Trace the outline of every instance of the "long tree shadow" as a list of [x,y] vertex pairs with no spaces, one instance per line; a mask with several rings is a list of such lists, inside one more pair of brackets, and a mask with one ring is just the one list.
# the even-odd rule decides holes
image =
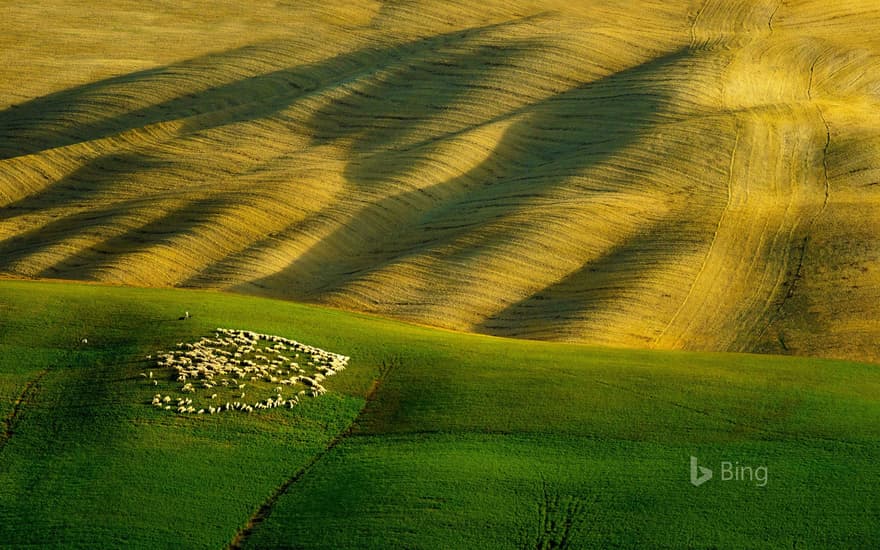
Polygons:
[[145,208],[148,204],[147,198],[133,198],[98,208],[91,208],[61,217],[50,222],[14,235],[0,242],[0,272],[13,271],[14,266],[33,254],[44,251],[77,235],[85,235],[93,231],[104,232],[121,216],[129,209]]
[[[487,318],[475,327],[475,331],[524,338],[569,338],[601,340],[602,335],[586,334],[585,330],[602,326],[603,330],[612,330],[601,320],[601,315],[610,311],[620,312],[625,303],[635,304],[635,300],[645,296],[634,290],[641,282],[655,280],[666,268],[678,266],[682,254],[693,250],[694,242],[683,228],[683,221],[676,216],[645,221],[645,230],[615,245],[601,256],[588,262],[562,279],[530,295],[507,306]],[[657,301],[668,301],[671,308],[675,306],[675,297],[670,294],[658,296],[651,294],[646,298]],[[656,335],[639,334],[649,343]],[[651,305],[633,308],[642,311],[651,311]]]
[[[77,311],[68,324],[77,326],[76,331],[60,329],[59,334],[35,336],[48,349],[56,349],[59,355],[21,409],[16,434],[0,452],[0,462],[4,471],[16,472],[15,485],[5,485],[10,492],[4,495],[4,504],[17,506],[37,499],[50,508],[59,508],[59,483],[79,485],[82,490],[73,492],[78,504],[93,503],[96,510],[102,506],[100,484],[107,479],[107,453],[129,446],[139,435],[132,427],[151,415],[147,400],[154,390],[142,383],[136,373],[146,365],[142,353],[146,349],[154,349],[158,342],[171,343],[181,336],[181,323],[171,322],[161,306],[139,301],[117,302],[104,307],[94,307],[90,300],[101,301],[87,291],[75,296],[57,297],[50,305],[55,312]],[[71,348],[71,332],[89,336],[89,344]],[[39,525],[41,518],[21,518]],[[46,529],[59,529],[57,524]]]
[[[474,89],[490,87],[497,70],[525,63],[532,51],[541,47],[543,43],[533,40],[519,40],[499,43],[495,34],[509,26],[529,24],[531,17],[507,23],[478,28],[418,41],[393,50],[391,57],[385,56],[381,65],[359,79],[348,81],[338,88],[345,93],[314,113],[309,122],[313,145],[320,146],[344,140],[351,141],[355,154],[346,168],[346,181],[352,184],[352,193],[385,193],[387,178],[404,177],[409,168],[406,161],[401,162],[397,155],[431,148],[444,139],[466,132],[474,127],[472,121],[457,119],[444,122],[443,117],[465,100]],[[260,249],[261,243],[255,243],[244,250],[205,267],[207,272],[220,273]],[[297,221],[275,233],[289,236],[303,224]],[[509,118],[513,113],[500,112],[498,116],[477,124],[487,124]],[[332,225],[337,220],[319,213],[314,217]],[[183,285],[199,284],[205,278],[198,274]],[[363,200],[360,196],[351,195],[352,202]],[[303,296],[299,290],[292,290],[298,298]],[[272,236],[262,244],[272,244]]]
[[[8,108],[0,113],[0,160],[107,137],[129,130],[172,120],[187,119],[183,132],[194,132],[224,125],[269,117],[310,94],[347,83],[365,74],[370,74],[419,52],[430,51],[470,36],[488,33],[520,22],[514,21],[433,36],[408,43],[360,49],[313,63],[289,66],[266,73],[252,75],[229,82],[229,75],[254,73],[251,67],[263,65],[281,65],[296,61],[297,51],[282,43],[247,46],[162,67],[132,73],[64,90]],[[152,98],[174,96],[158,103]]]
[[[513,21],[438,35],[403,44],[366,48],[311,64],[297,65],[199,90],[200,81],[212,82],[223,77],[221,73],[242,74],[258,59],[278,65],[296,56],[282,44],[246,47],[147,71],[142,71],[52,94],[0,112],[0,158],[22,155],[104,137],[145,125],[186,118],[182,132],[196,132],[229,124],[270,118],[280,111],[311,94],[352,85],[356,81],[407,63],[411,59],[524,22]],[[64,208],[86,203],[100,193],[110,193],[118,180],[149,170],[172,170],[173,160],[157,160],[143,153],[119,152],[97,158],[65,178],[11,204],[1,212],[0,221],[48,207]],[[129,208],[141,207],[150,193],[147,189],[143,197],[125,198],[109,205],[73,213],[0,241],[0,271],[5,270],[28,255],[110,223]],[[78,252],[46,274],[57,274],[59,269],[84,267],[90,259],[103,262],[116,253],[105,244]],[[126,245],[123,237],[110,239],[119,251],[130,252],[156,243],[155,230],[163,229],[151,225],[140,232],[127,230],[126,235],[136,240]],[[131,110],[115,98],[119,94],[136,104],[171,93],[179,94],[172,99]],[[206,221],[204,206],[199,200],[190,216]],[[163,218],[170,227],[181,225],[171,212]],[[177,216],[187,216],[187,211],[177,211]]]
[[[536,196],[545,195],[572,175],[578,175],[634,142],[656,122],[675,86],[659,78],[688,56],[687,49],[679,49],[643,64],[508,112],[471,122],[470,128],[505,119],[514,120],[487,158],[465,174],[427,187],[398,193],[367,204],[280,273],[255,282],[259,286],[283,288],[297,298],[321,298],[388,265],[430,249],[436,251],[517,210],[527,209]],[[429,139],[416,142],[415,149],[404,147],[414,124],[434,120],[434,115],[448,107],[440,104],[423,107],[423,116],[385,129],[371,129],[358,125],[333,137],[321,132],[328,119],[348,120],[353,111],[362,111],[360,118],[381,121],[394,116],[400,109],[398,102],[384,106],[378,99],[411,92],[395,90],[399,87],[421,88],[444,81],[442,77],[430,76],[419,66],[410,74],[404,73],[338,100],[317,114],[314,123],[319,141],[339,137],[353,137],[354,160],[348,165],[347,174],[355,183],[375,184],[383,180],[395,154],[405,161],[424,148],[434,145]],[[477,248],[488,250],[510,237],[496,231],[489,241],[473,244],[461,254],[478,254]],[[449,77],[457,88],[467,88],[458,75]],[[450,67],[458,66],[454,57],[446,59]],[[390,169],[391,177],[405,177]],[[384,162],[369,162],[376,155]],[[429,82],[412,83],[421,77]],[[515,44],[519,56],[523,45]]]
[[102,156],[88,162],[70,174],[54,182],[34,193],[26,196],[0,209],[0,222],[28,214],[62,206],[80,205],[85,208],[90,202],[103,197],[111,197],[120,179],[167,167],[171,164],[139,152],[121,152]]
[[[370,79],[352,86],[346,95],[330,102],[315,113],[310,122],[314,144],[321,145],[349,139],[353,162],[347,165],[345,176],[349,181],[363,187],[371,183],[380,188],[388,182],[405,176],[411,168],[406,152],[429,149],[443,140],[461,135],[478,127],[507,119],[521,112],[522,108],[509,109],[503,101],[491,106],[472,98],[475,92],[489,92],[494,96],[515,96],[514,91],[499,84],[499,79],[528,64],[548,44],[540,39],[500,39],[482,33],[435,47],[410,52],[409,56],[380,72]],[[514,98],[525,106],[530,101],[526,98]]]
[[78,279],[97,279],[100,272],[117,264],[127,256],[171,243],[182,235],[193,234],[211,219],[219,217],[236,203],[236,190],[182,203],[175,210],[169,211],[145,225],[139,225],[110,238],[80,250],[40,272],[39,277],[56,277],[62,274],[68,277],[73,276]]

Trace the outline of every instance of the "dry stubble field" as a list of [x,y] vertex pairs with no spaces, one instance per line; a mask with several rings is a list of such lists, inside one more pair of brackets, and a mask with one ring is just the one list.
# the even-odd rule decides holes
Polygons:
[[210,288],[327,304],[436,326],[508,336],[649,348],[788,353],[878,360],[878,199],[880,11],[874,1],[651,1],[525,2],[348,2],[333,9],[322,2],[224,2],[152,5],[117,0],[105,3],[48,1],[6,6],[0,52],[0,271],[11,277],[60,278],[144,286]]

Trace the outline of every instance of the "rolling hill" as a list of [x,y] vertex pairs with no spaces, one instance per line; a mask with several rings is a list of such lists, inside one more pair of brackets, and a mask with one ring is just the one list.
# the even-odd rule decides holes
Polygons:
[[[876,548],[880,522],[877,482],[880,471],[880,373],[873,364],[757,355],[606,349],[573,344],[524,341],[445,331],[314,306],[216,292],[112,287],[63,283],[0,281],[0,542],[11,547],[70,548],[669,548]],[[351,356],[349,367],[326,381],[327,394],[307,399],[292,409],[214,414],[179,414],[150,405],[154,392],[174,383],[172,368],[160,368],[146,356],[209,335],[219,326],[283,336]],[[763,479],[724,480],[722,471],[700,488],[688,482],[688,461],[693,455],[710,468],[725,460],[768,468]],[[149,368],[157,386],[138,374]]]
[[445,2],[262,2],[162,3],[162,10],[132,1],[101,3],[52,1],[6,6],[0,46],[0,273],[12,277],[72,279],[139,286],[214,289],[319,303],[442,327],[497,335],[642,348],[787,353],[878,361],[880,249],[880,164],[880,9],[873,0],[815,1],[589,1]]

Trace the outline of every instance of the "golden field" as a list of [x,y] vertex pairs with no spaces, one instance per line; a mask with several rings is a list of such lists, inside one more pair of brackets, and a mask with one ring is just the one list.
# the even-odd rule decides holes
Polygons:
[[770,352],[880,360],[880,64],[880,8],[874,0],[811,1],[465,1],[326,2],[112,2],[46,2],[6,5],[0,47],[0,272],[7,277],[72,279],[141,286],[210,288],[327,304],[447,328],[509,336],[647,348]]

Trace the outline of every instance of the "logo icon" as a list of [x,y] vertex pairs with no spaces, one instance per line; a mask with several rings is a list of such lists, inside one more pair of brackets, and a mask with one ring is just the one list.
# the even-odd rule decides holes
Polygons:
[[698,487],[712,478],[713,474],[711,469],[698,465],[698,459],[694,456],[690,456],[690,480],[693,485]]

